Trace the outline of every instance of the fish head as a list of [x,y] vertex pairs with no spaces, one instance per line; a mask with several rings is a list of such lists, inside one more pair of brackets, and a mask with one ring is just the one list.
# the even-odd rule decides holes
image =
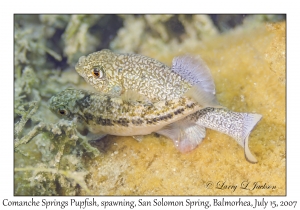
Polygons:
[[48,103],[49,107],[50,110],[60,118],[71,120],[75,118],[80,116],[79,113],[78,99],[82,98],[86,95],[83,92],[83,91],[72,89],[69,88],[51,97]]
[[122,70],[121,64],[117,56],[118,55],[109,50],[105,49],[100,51],[89,54],[90,55],[80,57],[78,62],[75,67],[76,71],[84,78],[86,82],[93,86],[97,91],[101,91],[103,93],[107,93],[113,90],[117,86],[121,87],[122,85],[121,79],[120,77]]

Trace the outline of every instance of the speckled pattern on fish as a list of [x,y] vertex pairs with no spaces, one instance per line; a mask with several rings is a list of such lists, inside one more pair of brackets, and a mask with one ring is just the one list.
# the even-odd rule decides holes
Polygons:
[[239,144],[244,147],[244,143],[243,141],[249,133],[246,132],[247,126],[252,125],[255,121],[255,125],[259,119],[260,121],[261,115],[257,114],[253,114],[234,112],[226,109],[206,108],[199,111],[194,114],[187,117],[187,118],[200,124],[206,127],[226,134],[236,139]]
[[[122,54],[114,53],[109,50],[103,50],[80,58],[75,68],[78,73],[90,84],[98,91],[110,92],[112,94],[120,95],[127,91],[134,91],[154,101],[173,99],[185,96],[189,97],[199,105],[201,105],[203,109],[185,118],[182,122],[178,122],[177,125],[181,125],[183,132],[190,132],[189,129],[193,129],[191,133],[201,132],[203,135],[198,137],[202,139],[205,135],[202,127],[210,128],[231,136],[244,148],[247,159],[251,162],[256,162],[255,158],[251,153],[248,147],[248,137],[251,131],[261,118],[260,114],[237,113],[221,108],[215,96],[215,86],[210,71],[201,58],[188,55],[174,57],[171,68],[151,58],[136,54]],[[156,131],[161,134],[173,139],[178,138],[172,134],[177,127],[172,124],[172,132],[168,130]],[[184,145],[189,144],[188,141],[192,141],[194,137],[184,138]],[[175,140],[175,144],[179,144],[180,140]],[[194,146],[189,148],[195,148]]]
[[[120,87],[120,92],[130,90],[136,91],[154,100],[167,100],[177,98],[183,95],[192,86],[179,75],[172,71],[171,68],[156,60],[139,54],[121,54],[115,53],[109,50],[100,50],[102,51],[92,53],[87,56],[82,56],[79,60],[75,67],[76,71],[90,84],[97,90],[105,93],[114,90],[115,87]],[[94,73],[94,70],[100,72],[100,75]]]
[[76,117],[83,120],[87,124],[87,128],[93,133],[104,133],[108,134],[129,136],[134,135],[145,135],[160,129],[164,126],[177,121],[194,112],[202,108],[197,104],[185,97],[172,100],[162,101],[154,103],[150,103],[146,101],[124,100],[119,97],[116,98],[106,94],[101,94],[83,90],[67,89],[50,98],[50,109],[58,115],[69,119],[73,119]]

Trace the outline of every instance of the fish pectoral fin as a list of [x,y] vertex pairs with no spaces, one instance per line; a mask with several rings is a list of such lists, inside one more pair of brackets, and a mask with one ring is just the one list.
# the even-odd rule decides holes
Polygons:
[[98,140],[106,136],[108,134],[96,134],[89,132],[86,136],[86,137],[89,141],[94,140]]
[[255,157],[251,152],[248,145],[249,141],[249,137],[250,133],[259,121],[261,120],[262,116],[263,115],[257,114],[250,114],[246,113],[244,118],[243,120],[243,124],[242,137],[241,141],[238,141],[238,142],[244,149],[246,159],[251,163],[257,163],[257,159]]
[[128,90],[126,91],[121,95],[121,99],[125,101],[143,101],[141,102],[151,103],[151,102],[148,97],[144,96],[146,95],[141,94],[136,91],[132,90]]
[[113,97],[117,97],[121,95],[122,91],[122,87],[115,85],[117,86],[114,86],[109,90],[107,94]]
[[162,135],[163,135],[173,140],[174,143],[176,147],[180,152],[185,153],[191,151],[197,147],[202,141],[206,134],[205,127],[196,124],[187,120],[188,119],[184,119],[182,120],[181,120],[166,126],[162,129],[158,131],[155,132]]
[[142,135],[136,135],[131,137],[133,137],[133,138],[139,142],[141,142],[144,138],[144,136]]
[[187,90],[186,96],[193,98],[197,102],[204,107],[212,107],[221,108],[216,98],[215,93],[215,86],[210,70],[202,59],[198,56],[186,55],[182,55],[184,56],[179,56],[174,58],[172,62],[172,71],[180,75],[184,79],[190,83],[193,87],[188,91]]

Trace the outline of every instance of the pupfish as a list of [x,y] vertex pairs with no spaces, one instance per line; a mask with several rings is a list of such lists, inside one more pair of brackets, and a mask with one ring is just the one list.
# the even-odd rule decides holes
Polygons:
[[[190,128],[182,134],[189,132],[194,133],[193,128],[201,128],[206,127],[226,134],[232,136],[245,150],[246,159],[251,162],[257,162],[256,158],[252,155],[248,147],[248,137],[251,131],[261,118],[262,116],[258,114],[239,113],[231,111],[221,106],[218,102],[215,95],[215,86],[212,76],[208,67],[200,57],[185,55],[174,58],[170,67],[154,59],[138,54],[129,54],[115,53],[109,50],[105,49],[98,52],[91,53],[90,55],[81,57],[75,67],[76,71],[91,85],[97,90],[118,95],[124,94],[128,91],[134,91],[135,95],[140,94],[146,97],[150,100],[156,101],[174,99],[185,95],[201,105],[204,109],[197,112],[172,125],[173,128],[177,126]],[[177,142],[185,142],[187,148],[194,149],[201,141],[194,140],[184,141],[178,137]],[[159,133],[168,135],[171,139],[175,137],[165,129]],[[205,136],[205,128],[204,132],[199,132]],[[176,134],[181,135],[176,132],[172,132]]]
[[80,57],[78,62],[75,67],[76,71],[91,85],[97,90],[103,93],[110,93],[118,95],[122,94],[129,90],[147,97],[152,101],[157,101],[174,99],[180,97],[184,94],[191,97],[203,107],[220,107],[215,96],[215,87],[212,76],[209,69],[200,57],[186,55],[174,58],[172,68],[154,59],[138,54],[127,54],[115,53],[109,50],[105,49],[98,52],[95,52],[87,56]]
[[50,98],[49,102],[51,111],[60,116],[70,120],[75,119],[86,127],[91,133],[96,135],[97,139],[101,138],[107,134],[121,136],[135,136],[146,135],[154,132],[165,136],[172,139],[177,149],[182,152],[187,152],[193,150],[202,141],[206,134],[205,127],[219,130],[235,138],[241,146],[245,148],[245,154],[248,161],[252,162],[256,162],[255,158],[251,153],[248,147],[248,136],[253,128],[260,119],[261,116],[256,114],[238,113],[229,111],[221,108],[210,108],[204,109],[192,100],[187,97],[180,97],[176,99],[156,102],[152,103],[143,99],[138,100],[125,97],[118,97],[107,94],[103,94],[89,91],[72,89],[67,89]]
[[104,134],[123,136],[146,135],[159,130],[167,125],[182,119],[202,108],[198,104],[185,97],[181,97],[177,99],[162,101],[153,103],[143,100],[133,100],[129,98],[115,97],[108,94],[104,94],[83,90],[72,89],[70,88],[61,92],[54,96],[49,100],[50,108],[57,115],[65,118],[71,120],[76,118],[83,123],[84,123],[90,132],[101,135]]

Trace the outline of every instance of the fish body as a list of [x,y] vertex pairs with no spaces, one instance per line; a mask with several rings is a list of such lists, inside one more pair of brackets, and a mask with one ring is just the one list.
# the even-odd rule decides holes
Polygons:
[[189,97],[200,105],[203,109],[198,111],[175,123],[171,123],[162,129],[155,132],[167,136],[172,139],[179,150],[184,152],[189,151],[196,147],[205,136],[205,128],[209,128],[226,134],[234,138],[245,150],[245,155],[248,161],[253,162],[257,162],[256,158],[252,155],[248,147],[248,137],[251,131],[261,118],[262,116],[258,114],[238,113],[229,110],[220,106],[215,96],[215,86],[212,77],[208,68],[201,58],[187,55],[183,56],[175,57],[172,62],[172,68],[160,62],[148,57],[136,54],[125,54],[115,53],[109,50],[103,50],[80,58],[75,68],[78,73],[91,85],[98,91],[120,95],[126,93],[126,91],[134,91],[146,97],[152,101],[160,101],[173,99],[182,97],[184,95]]
[[[113,90],[114,88],[119,87],[122,93],[126,90],[135,90],[148,97],[154,100],[167,100],[176,98],[183,95],[187,90],[191,88],[191,85],[187,82],[179,75],[171,71],[169,67],[162,63],[154,59],[138,54],[122,54],[113,52],[105,49],[101,51],[90,54],[90,55],[81,57],[75,67],[76,71],[90,84],[97,90],[104,93],[107,93]],[[95,74],[95,69],[99,69],[102,75]]]
[[205,127],[217,130],[233,137],[245,150],[246,159],[252,162],[256,162],[255,158],[251,153],[248,147],[248,137],[251,131],[261,118],[261,115],[255,114],[241,113],[233,112],[223,108],[206,108],[204,109],[192,100],[187,97],[181,97],[177,99],[161,101],[152,103],[143,99],[139,100],[119,97],[89,91],[72,89],[66,89],[51,98],[49,102],[51,111],[60,116],[71,120],[76,118],[86,126],[91,133],[103,138],[106,134],[122,136],[135,136],[146,135],[154,132],[168,137],[172,139],[177,149],[182,152],[187,152],[193,150],[202,141],[205,136]]
[[100,51],[92,53],[87,56],[81,56],[75,67],[76,71],[91,85],[98,91],[104,93],[109,93],[117,95],[123,94],[128,90],[136,92],[147,97],[152,101],[171,100],[182,96],[186,94],[192,98],[203,107],[215,107],[219,105],[215,97],[215,86],[209,69],[200,57],[191,56],[187,55],[174,58],[172,68],[152,58],[137,54],[129,54],[115,53],[110,50],[105,49]]
[[102,94],[89,91],[72,89],[66,89],[51,98],[49,102],[50,104],[50,109],[59,116],[64,117],[70,120],[76,118],[83,122],[91,133],[101,135],[106,134],[122,136],[145,135],[160,130],[167,125],[182,119],[191,114],[201,109],[201,107],[191,100],[186,97],[181,97],[177,99],[163,101],[152,103],[147,102],[149,101],[140,101],[128,99],[123,99],[119,97],[115,97],[108,94]]

